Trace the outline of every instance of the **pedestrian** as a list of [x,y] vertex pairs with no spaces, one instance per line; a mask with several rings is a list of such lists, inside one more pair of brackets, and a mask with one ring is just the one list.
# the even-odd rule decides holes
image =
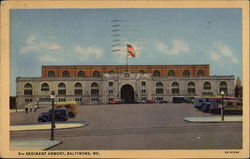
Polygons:
[[26,114],[28,114],[28,108],[26,106],[25,109]]

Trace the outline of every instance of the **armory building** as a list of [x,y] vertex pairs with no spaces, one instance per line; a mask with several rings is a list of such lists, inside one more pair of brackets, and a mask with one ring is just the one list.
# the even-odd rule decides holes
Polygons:
[[151,99],[159,101],[164,100],[171,102],[174,96],[186,96],[184,97],[207,95],[218,95],[223,90],[228,96],[234,96],[234,83],[235,77],[231,75],[229,76],[210,76],[210,70],[209,65],[70,65],[66,66],[42,66],[41,77],[16,77],[16,91],[17,107],[22,108],[31,102],[39,102],[40,104],[50,102],[50,95],[52,91],[55,91],[56,97],[55,101],[69,101],[74,100],[82,104],[101,104],[116,99],[122,99],[126,102],[139,102],[147,99]]

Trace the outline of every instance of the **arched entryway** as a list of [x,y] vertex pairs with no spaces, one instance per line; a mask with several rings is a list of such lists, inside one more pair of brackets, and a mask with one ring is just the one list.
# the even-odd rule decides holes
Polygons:
[[121,99],[123,99],[125,103],[133,103],[134,101],[134,90],[132,86],[128,84],[124,84],[126,85],[122,86],[121,91]]

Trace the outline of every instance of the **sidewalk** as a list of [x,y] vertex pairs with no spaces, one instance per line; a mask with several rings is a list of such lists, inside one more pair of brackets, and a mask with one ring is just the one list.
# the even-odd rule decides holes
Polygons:
[[62,143],[62,141],[56,140],[11,140],[10,143],[10,149],[13,150],[46,150],[58,145]]
[[[28,124],[16,125],[11,125],[10,127],[10,131],[17,131],[34,130],[44,130],[51,129],[51,124],[50,122],[46,122],[46,123]],[[55,129],[59,129],[74,128],[87,126],[89,122],[87,121],[71,121],[67,122],[57,122],[55,123],[56,127]]]
[[10,113],[20,112],[24,112],[24,109],[16,109],[18,110],[14,109],[10,109]]
[[204,117],[187,117],[183,119],[188,122],[189,122],[210,123],[215,123],[219,122],[217,123],[226,122],[242,122],[242,116],[227,116],[229,115],[224,116],[224,121],[221,120],[221,116],[219,114],[218,116]]

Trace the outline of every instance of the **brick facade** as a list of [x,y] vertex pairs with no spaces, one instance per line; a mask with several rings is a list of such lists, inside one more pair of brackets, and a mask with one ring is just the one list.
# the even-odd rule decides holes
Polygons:
[[209,65],[127,65],[129,66],[123,65],[74,65],[70,66],[42,66],[42,76],[43,78],[47,78],[49,73],[49,71],[53,71],[55,73],[55,77],[59,78],[63,77],[63,73],[64,71],[68,71],[71,78],[74,78],[78,77],[78,73],[79,71],[83,71],[85,73],[85,77],[90,78],[88,77],[93,77],[94,70],[100,72],[101,77],[104,73],[108,73],[111,71],[115,73],[121,73],[126,71],[133,73],[138,73],[139,71],[143,71],[146,73],[152,73],[155,71],[159,71],[161,76],[165,77],[168,76],[168,72],[172,70],[175,72],[175,77],[179,77],[183,76],[183,71],[187,70],[190,72],[190,76],[198,76],[198,71],[203,71],[204,75],[202,76],[209,76]]

